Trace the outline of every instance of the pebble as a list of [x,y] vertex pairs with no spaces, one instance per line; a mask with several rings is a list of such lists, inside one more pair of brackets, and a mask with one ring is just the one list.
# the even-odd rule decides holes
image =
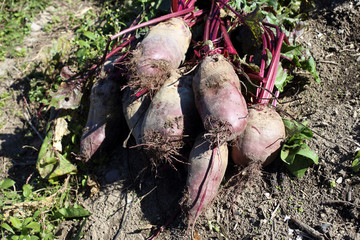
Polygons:
[[358,62],[360,62],[360,56],[355,60]]
[[332,225],[329,223],[325,223],[321,225],[321,229],[324,233],[328,228],[329,227]]
[[338,29],[337,33],[338,31],[338,34],[343,34],[344,32],[344,30],[342,29]]
[[336,181],[336,183],[341,184],[343,181],[343,177],[339,177]]
[[270,199],[271,197],[270,193],[266,192],[264,194],[267,199]]
[[35,23],[32,23],[31,26],[31,30],[34,31],[38,31],[42,29],[43,28],[39,25]]

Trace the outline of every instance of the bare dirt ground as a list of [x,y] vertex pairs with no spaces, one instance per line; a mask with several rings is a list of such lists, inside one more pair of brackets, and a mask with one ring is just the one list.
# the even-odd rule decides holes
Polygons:
[[[318,0],[316,9],[311,14],[308,31],[300,39],[311,51],[316,61],[321,80],[320,84],[314,82],[311,76],[303,72],[297,72],[296,77],[280,99],[279,112],[287,119],[290,115],[300,121],[308,120],[308,125],[315,134],[314,138],[309,144],[318,154],[320,158],[319,165],[311,167],[302,179],[294,179],[278,159],[263,171],[262,182],[243,186],[232,185],[222,188],[213,204],[198,220],[195,230],[195,239],[360,239],[360,176],[352,171],[351,164],[360,142],[360,1],[326,1]],[[89,168],[89,174],[100,183],[100,192],[91,197],[88,191],[81,196],[81,202],[92,214],[87,220],[83,230],[82,239],[147,239],[169,220],[169,225],[158,235],[156,239],[178,239],[185,238],[187,232],[182,213],[177,214],[186,179],[186,173],[181,169],[176,171],[170,167],[160,168],[156,174],[150,169],[146,156],[134,149],[119,147],[109,154],[109,159],[104,163],[93,163]],[[41,142],[35,137],[26,137],[31,128],[26,121],[22,97],[26,92],[26,77],[18,79],[13,73],[5,77],[0,84],[0,93],[7,91],[13,93],[1,116],[1,122],[7,122],[0,130],[1,150],[1,177],[9,176],[25,180],[34,171],[35,150],[24,146],[29,145],[38,148]],[[79,229],[79,223],[65,222],[58,231],[59,239],[71,239],[75,231]],[[235,166],[230,163],[224,183],[237,173]],[[12,72],[10,64],[0,66]],[[40,46],[48,37],[43,40],[38,38]]]

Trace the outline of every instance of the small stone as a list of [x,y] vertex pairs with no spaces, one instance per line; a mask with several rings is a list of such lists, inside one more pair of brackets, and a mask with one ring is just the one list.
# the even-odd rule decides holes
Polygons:
[[338,29],[337,33],[338,31],[338,34],[343,34],[344,32],[344,30],[342,29]]
[[336,183],[341,184],[343,181],[343,177],[339,177],[336,181]]
[[271,197],[270,193],[266,192],[264,194],[267,199],[270,199]]
[[358,62],[360,62],[360,56],[355,60]]
[[325,223],[321,225],[321,229],[323,232],[327,232],[326,231],[329,227],[330,226],[332,225],[329,223]]
[[31,26],[31,30],[34,31],[38,31],[42,29],[43,28],[39,25],[35,23],[32,23]]

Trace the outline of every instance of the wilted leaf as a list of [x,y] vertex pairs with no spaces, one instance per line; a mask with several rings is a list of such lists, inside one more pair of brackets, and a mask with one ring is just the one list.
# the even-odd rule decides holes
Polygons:
[[61,83],[61,84],[57,90],[57,92],[54,92],[50,93],[52,99],[50,103],[50,107],[51,105],[57,109],[75,109],[79,107],[82,96],[83,95],[82,90],[82,84],[80,80],[76,80],[69,83],[65,82]]
[[255,39],[255,40],[254,44],[257,46],[261,46],[262,44],[262,30],[261,23],[263,19],[263,17],[259,8],[256,8],[254,11],[246,15],[245,20],[245,24],[248,26],[252,33]]
[[73,73],[69,66],[65,66],[61,69],[60,74],[60,76],[65,80],[67,80],[76,75],[74,72]]
[[55,131],[54,122],[50,122],[48,128],[47,135],[44,140],[39,153],[36,167],[41,177],[49,179],[68,174],[75,174],[77,170],[75,166],[62,155],[59,151],[55,149],[53,141],[54,133]]
[[54,131],[53,142],[53,146],[57,151],[62,152],[62,143],[61,143],[63,136],[64,136],[70,133],[70,132],[68,129],[68,125],[67,121],[63,118],[56,118],[54,121]]
[[91,175],[89,175],[86,182],[87,186],[91,187],[90,188],[90,195],[91,197],[97,194],[100,190],[100,185],[96,179],[95,176]]

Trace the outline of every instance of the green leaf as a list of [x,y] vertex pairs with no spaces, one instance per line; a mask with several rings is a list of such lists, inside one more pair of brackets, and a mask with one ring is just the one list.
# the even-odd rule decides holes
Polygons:
[[24,221],[23,219],[22,225],[26,226],[26,225],[30,223],[33,219],[32,217],[27,217]]
[[23,196],[26,198],[30,197],[32,193],[32,186],[30,184],[27,184],[23,185]]
[[20,220],[18,218],[11,216],[10,217],[10,222],[11,222],[13,227],[15,227],[15,228],[20,230],[22,228],[22,224]]
[[313,163],[318,164],[318,160],[319,160],[318,156],[315,152],[311,150],[309,146],[305,144],[303,144],[296,153],[297,155],[301,155],[301,156],[312,160]]
[[4,224],[3,222],[0,226],[1,227],[14,234],[15,234],[14,230],[9,226],[11,225],[8,225],[8,224],[4,222]]
[[352,163],[352,168],[354,172],[359,172],[360,168],[360,151],[358,151],[353,162]]
[[84,31],[84,35],[88,38],[92,40],[95,40],[96,39],[96,35],[93,33],[89,31],[86,31],[85,33]]
[[70,218],[77,218],[90,216],[91,214],[89,211],[80,206],[75,207],[71,207],[63,208],[59,209],[55,214],[55,216],[59,217]]
[[79,46],[87,48],[91,47],[90,46],[88,42],[83,40],[79,40]]
[[32,229],[34,233],[35,232],[40,232],[40,224],[37,222],[30,222],[30,223],[26,225],[26,228]]
[[280,61],[278,68],[277,75],[275,81],[275,85],[277,89],[281,92],[283,92],[284,88],[294,77],[295,76],[289,75],[287,74],[288,70],[287,69],[283,69],[281,62]]
[[318,73],[316,69],[316,63],[309,50],[300,45],[288,45],[284,43],[283,42],[281,50],[281,54],[285,56],[290,59],[291,59],[292,63],[296,66],[312,74],[315,79],[316,83],[321,81]]
[[299,178],[303,176],[308,168],[309,167],[312,165],[313,165],[313,161],[311,159],[299,156],[298,156],[291,165],[286,165],[287,169],[295,176]]
[[4,190],[9,188],[15,185],[15,181],[14,181],[10,179],[3,179],[5,180],[1,180],[0,183],[0,189],[3,189]]
[[285,126],[286,132],[288,136],[289,140],[287,142],[289,146],[290,145],[294,144],[297,140],[301,140],[310,139],[313,137],[313,134],[311,130],[307,127],[306,126],[307,122],[304,122],[300,124],[295,121],[291,121],[284,119],[283,120]]
[[302,177],[305,173],[307,168],[313,164],[318,164],[319,159],[317,154],[309,148],[309,146],[304,141],[312,138],[313,134],[309,128],[305,126],[307,122],[300,124],[295,121],[291,121],[284,119],[283,120],[286,130],[288,136],[287,141],[283,145],[280,153],[280,157],[290,172],[297,177]]

